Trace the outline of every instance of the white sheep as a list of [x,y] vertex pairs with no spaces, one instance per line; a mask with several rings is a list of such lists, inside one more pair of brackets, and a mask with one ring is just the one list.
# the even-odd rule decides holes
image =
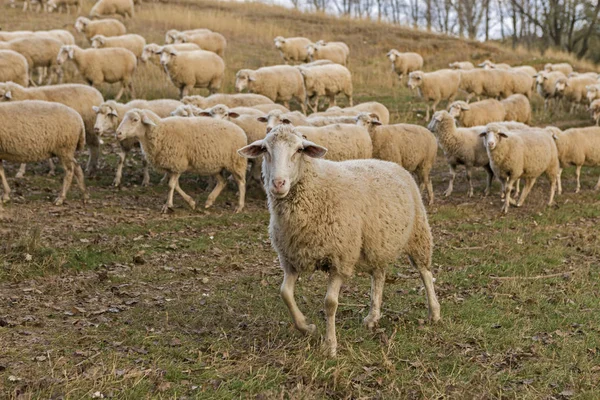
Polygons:
[[551,135],[544,129],[510,129],[505,126],[491,123],[479,134],[484,140],[485,147],[490,161],[490,165],[495,175],[502,181],[506,181],[502,211],[506,214],[512,201],[511,194],[514,183],[521,178],[525,178],[525,186],[517,203],[517,207],[522,206],[530,191],[539,176],[545,173],[550,183],[550,196],[548,205],[552,205],[556,188],[559,166],[556,146]]
[[[576,182],[577,184],[575,193],[579,192],[581,187],[580,180],[580,175],[582,166],[600,166],[600,128],[596,127],[586,127],[582,128],[574,128],[552,134],[558,150],[558,158],[560,162],[560,168],[558,176],[558,194],[562,194],[562,186],[561,177],[564,168],[572,165],[576,166]],[[600,190],[600,177],[594,189],[595,190]]]
[[281,101],[286,108],[290,109],[289,104],[289,100],[296,99],[300,105],[303,113],[307,113],[305,103],[306,93],[303,76],[297,68],[285,65],[276,65],[278,66],[263,67],[256,70],[244,69],[238,71],[236,75],[235,88],[238,93],[247,88],[250,93],[261,94],[273,101]]
[[168,173],[170,190],[168,199],[162,210],[164,214],[173,208],[173,196],[175,189],[181,195],[191,208],[195,209],[196,202],[180,188],[179,183],[179,176],[186,171],[192,171],[202,175],[211,175],[218,182],[205,203],[205,208],[209,208],[226,185],[226,180],[221,173],[224,169],[230,172],[237,184],[239,195],[238,205],[235,210],[236,213],[241,212],[244,206],[247,160],[237,155],[235,150],[247,144],[246,136],[242,129],[231,122],[209,118],[193,118],[171,117],[162,119],[149,110],[134,109],[127,112],[117,130],[116,136],[118,140],[137,138],[140,142],[145,155],[153,166]]
[[585,77],[580,77],[568,78],[562,77],[556,80],[555,87],[555,96],[559,99],[564,99],[572,104],[570,111],[572,113],[577,105],[580,105],[588,102],[587,91],[587,87],[596,83],[596,79],[591,78],[583,76]]
[[412,72],[418,71],[422,69],[423,65],[423,60],[422,56],[417,53],[409,52],[402,53],[395,49],[391,49],[386,55],[389,59],[391,61],[392,71],[396,73],[400,81],[402,80],[403,76],[407,76]]
[[29,82],[29,67],[26,58],[19,53],[12,50],[0,50],[0,82],[7,82],[11,81],[24,86],[28,86]]
[[196,29],[180,31],[173,29],[170,30],[166,32],[165,37],[165,44],[174,44],[175,39],[177,38],[178,34],[182,33],[194,35],[195,34],[211,32],[213,32],[209,29],[203,28],[199,28],[197,29]]
[[350,107],[343,108],[337,107],[332,107],[323,112],[310,114],[310,118],[342,116],[350,116],[354,117],[363,112],[370,114],[376,114],[380,122],[385,125],[389,123],[390,117],[389,110],[383,104],[376,102],[366,102]]
[[263,164],[264,184],[271,216],[269,231],[272,245],[277,252],[284,275],[281,294],[297,329],[306,334],[314,334],[316,326],[308,323],[296,304],[294,297],[294,287],[300,273],[311,273],[316,268],[329,272],[329,281],[325,304],[327,327],[325,345],[331,357],[337,354],[337,341],[335,331],[335,317],[340,289],[343,283],[352,276],[357,265],[369,265],[372,277],[371,310],[363,322],[370,330],[376,326],[381,315],[380,311],[386,270],[402,254],[407,254],[411,262],[419,271],[426,290],[429,307],[429,317],[434,322],[440,320],[440,307],[435,294],[431,270],[432,238],[425,210],[417,186],[408,172],[396,164],[377,160],[354,160],[340,163],[317,159],[326,155],[327,149],[303,138],[301,133],[291,126],[281,125],[270,132],[264,140],[257,141],[239,150],[240,154],[251,159],[265,154]]
[[373,154],[373,147],[371,139],[367,129],[355,124],[336,124],[319,127],[307,126],[296,126],[295,130],[311,141],[327,148],[328,152],[326,158],[333,161],[341,161],[355,159],[365,159],[372,158]]
[[590,105],[588,110],[590,111],[591,115],[597,126],[600,124],[600,99],[598,99],[593,101]]
[[[427,73],[420,71],[411,72],[409,75],[408,87],[413,90],[418,89],[420,95],[426,102],[433,101],[432,108],[434,113],[437,106],[441,100],[448,100],[449,103],[453,102],[457,94],[461,79],[461,75],[458,71],[452,70],[440,70],[433,72]],[[428,103],[425,119],[429,120],[430,105]]]
[[68,14],[70,14],[70,6],[77,6],[76,12],[78,15],[81,11],[81,0],[48,0],[46,5],[48,12],[58,11],[59,13],[61,9],[65,9]]
[[475,67],[472,63],[467,61],[459,62],[458,61],[456,62],[450,63],[449,66],[451,69],[464,70],[471,70],[475,68]]
[[78,17],[74,25],[75,29],[79,32],[84,34],[88,41],[91,41],[91,38],[97,35],[112,36],[120,36],[126,34],[126,29],[122,22],[116,19],[110,19],[92,20],[85,17]]
[[83,173],[75,158],[75,150],[82,150],[85,145],[85,128],[80,115],[72,109],[62,104],[32,100],[0,103],[0,177],[4,191],[1,201],[5,202],[9,200],[11,191],[6,178],[3,166],[3,160],[19,163],[39,162],[54,157],[58,158],[65,171],[62,188],[60,193],[54,204],[62,206],[74,176],[83,195],[84,203],[89,197],[84,182]]
[[573,72],[573,68],[570,64],[566,63],[556,63],[558,64],[547,63],[544,68],[544,71],[548,72],[552,72],[557,71],[561,72],[566,76],[567,76]]
[[[150,60],[156,64],[160,64],[160,57],[164,48],[164,46],[155,43],[145,44],[140,57],[140,61],[144,62],[144,63]],[[193,43],[183,43],[181,44],[175,44],[171,45],[175,50],[180,51],[189,51],[202,50],[199,46]]]
[[329,100],[329,107],[336,106],[336,95],[341,94],[345,95],[350,106],[353,106],[352,94],[353,94],[352,76],[349,70],[344,66],[337,64],[314,66],[310,68],[299,68],[304,80],[304,84],[306,92],[306,101],[315,113],[318,109],[319,97],[327,96]]
[[464,101],[456,101],[449,105],[448,110],[449,114],[456,119],[461,127],[471,127],[485,125],[491,122],[505,121],[506,112],[504,106],[500,101],[493,99],[487,99],[469,104]]
[[89,14],[90,18],[101,18],[108,15],[112,15],[116,14],[121,16],[126,19],[129,18],[133,18],[134,14],[134,2],[131,0],[98,0],[94,5],[91,10]]
[[225,37],[219,33],[210,31],[208,32],[190,34],[181,32],[175,35],[174,44],[185,43],[193,43],[198,45],[203,50],[215,53],[221,57],[223,57],[227,44]]
[[220,104],[226,105],[228,107],[250,107],[263,104],[274,104],[272,100],[265,96],[259,94],[247,93],[226,94],[218,93],[207,97],[199,96],[201,95],[187,96],[181,99],[183,104],[192,104],[199,108],[204,109]]
[[266,124],[266,132],[268,132],[278,125],[283,124],[290,124],[297,127],[302,126],[312,126],[306,116],[299,112],[295,111],[286,113],[279,110],[272,110],[265,115],[256,119],[259,121]]
[[471,70],[460,70],[460,81],[459,88],[468,93],[467,102],[468,102],[474,97],[478,98],[485,97],[493,98],[504,97],[505,86],[501,74],[499,74],[497,70],[475,69]]
[[333,42],[326,41],[321,39],[316,42],[315,41],[315,45],[322,47],[330,47],[328,48],[336,47],[340,48],[345,53],[346,57],[345,65],[349,65],[348,64],[350,53],[350,49],[348,45],[344,42],[338,41],[331,41]]
[[348,55],[344,49],[338,46],[325,46],[319,45],[315,43],[312,43],[306,46],[307,53],[309,57],[311,62],[319,60],[329,60],[335,63],[345,66],[347,65],[347,61]]
[[529,99],[525,96],[521,94],[514,94],[500,101],[505,111],[505,121],[513,121],[527,124],[531,124],[531,120],[532,112],[531,105]]
[[202,50],[181,52],[177,50],[171,45],[166,45],[162,51],[160,60],[171,81],[180,90],[180,99],[187,95],[194,88],[207,88],[211,94],[215,93],[221,87],[224,77],[225,65],[221,57],[212,52]]
[[600,98],[600,84],[593,84],[586,86],[585,91],[586,89],[586,97],[588,101],[590,104],[595,100]]
[[58,64],[61,65],[70,59],[74,62],[83,78],[91,85],[97,86],[104,82],[109,83],[121,83],[121,87],[115,99],[116,100],[120,99],[127,87],[132,98],[135,98],[135,91],[133,85],[133,75],[137,66],[137,60],[135,55],[128,50],[121,48],[93,49],[83,49],[75,45],[67,45],[61,47],[57,57]]
[[302,37],[293,37],[285,38],[281,36],[277,36],[274,40],[275,47],[279,52],[286,65],[292,62],[307,62],[311,60],[307,52],[307,46],[312,43],[309,39]]
[[57,62],[56,57],[62,45],[60,41],[52,38],[39,35],[10,40],[9,42],[0,42],[0,50],[12,50],[18,52],[26,58],[30,71],[30,79],[32,75],[32,71],[36,68],[40,70],[38,84],[41,84],[44,77],[43,73],[41,69],[49,68],[51,72],[48,76],[47,85],[52,82],[53,75],[57,76],[58,83],[62,83],[63,72]]
[[144,37],[136,34],[127,34],[125,35],[108,37],[101,35],[94,36],[91,40],[91,47],[96,48],[123,48],[132,52],[136,57],[140,58],[146,44]]
[[485,60],[485,61],[479,64],[478,66],[488,70],[492,69],[509,70],[512,68],[509,64],[503,63],[493,63],[493,62],[489,60]]
[[556,84],[557,80],[566,77],[562,72],[558,71],[546,72],[548,71],[540,71],[536,77],[536,85],[538,94],[544,99],[544,109],[547,110],[550,106],[550,102],[555,99]]

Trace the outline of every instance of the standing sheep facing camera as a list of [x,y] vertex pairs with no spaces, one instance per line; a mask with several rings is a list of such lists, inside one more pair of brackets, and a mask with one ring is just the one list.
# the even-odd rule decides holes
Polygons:
[[278,66],[263,67],[256,70],[244,69],[238,71],[236,75],[235,88],[238,93],[247,88],[250,93],[261,94],[273,101],[281,101],[286,108],[290,110],[289,101],[293,99],[297,100],[304,114],[306,114],[306,107],[305,105],[306,93],[303,76],[297,68],[285,65],[276,65]]
[[423,65],[423,60],[422,56],[417,53],[410,52],[402,53],[397,50],[392,49],[386,55],[391,62],[392,68],[392,72],[395,72],[397,74],[400,81],[402,80],[403,76],[407,76],[412,72],[418,71],[422,69]]
[[26,58],[16,51],[10,50],[0,50],[0,82],[9,82],[11,81],[26,87],[29,83],[29,66]]
[[277,36],[274,40],[275,47],[279,52],[286,65],[292,62],[309,62],[310,58],[307,51],[307,46],[313,43],[308,38],[302,37],[295,37],[285,38],[281,36]]
[[[457,95],[461,79],[460,72],[453,70],[440,70],[429,73],[425,73],[421,71],[410,72],[409,76],[408,87],[411,89],[418,89],[420,95],[425,102],[433,101],[432,109],[434,113],[437,106],[441,100],[447,100],[451,103]],[[430,106],[428,103],[425,119],[429,121],[430,111]]]
[[179,33],[174,36],[174,44],[187,43],[193,43],[199,46],[203,50],[215,53],[221,57],[223,57],[227,46],[227,42],[224,36],[216,32],[209,31],[207,32],[191,34],[185,33]]
[[[577,184],[575,193],[579,193],[581,187],[580,180],[580,175],[582,166],[600,166],[600,128],[596,127],[586,127],[584,128],[574,128],[559,132],[554,133],[553,136],[557,147],[560,164],[560,170],[558,176],[558,194],[562,194],[562,185],[561,178],[563,169],[571,165],[576,165],[576,182]],[[594,189],[595,190],[600,190],[600,177]]]
[[118,19],[111,19],[91,20],[85,17],[78,17],[74,25],[75,29],[79,32],[84,34],[89,42],[95,35],[101,35],[109,37],[116,36],[120,36],[126,34],[126,28]]
[[505,111],[505,116],[504,121],[513,121],[527,124],[531,124],[531,118],[532,114],[531,105],[529,99],[525,96],[521,94],[514,94],[500,101]]
[[212,52],[202,50],[181,52],[175,49],[172,45],[165,46],[161,54],[161,63],[164,67],[171,81],[180,90],[180,99],[188,95],[193,88],[207,88],[212,95],[214,93],[220,89],[224,78],[225,65],[221,57]]
[[91,10],[89,16],[91,18],[101,18],[105,16],[112,15],[116,14],[121,16],[126,19],[129,18],[133,18],[134,14],[134,2],[131,0],[98,0],[94,5]]
[[416,184],[408,172],[396,164],[377,160],[358,160],[339,162],[320,160],[328,150],[304,138],[293,126],[279,125],[263,139],[240,149],[240,154],[249,158],[264,156],[263,167],[264,184],[271,216],[269,230],[272,245],[277,252],[284,275],[281,294],[297,329],[305,334],[315,334],[316,326],[309,324],[295,302],[294,289],[300,273],[312,273],[316,268],[328,272],[329,280],[325,304],[327,324],[325,347],[330,356],[335,357],[337,353],[337,340],[335,330],[335,318],[341,286],[357,269],[369,272],[372,276],[371,309],[363,323],[372,330],[379,321],[386,271],[402,254],[408,255],[411,264],[419,270],[425,289],[429,306],[429,317],[433,322],[440,321],[440,307],[435,294],[431,270],[432,238],[425,210]]
[[221,173],[224,169],[230,172],[238,185],[239,199],[235,212],[240,213],[244,207],[247,160],[239,156],[235,151],[248,143],[243,130],[231,122],[209,118],[194,118],[172,117],[162,119],[149,110],[134,109],[127,112],[116,133],[118,141],[136,137],[140,142],[144,153],[153,166],[169,173],[169,194],[167,202],[162,208],[163,214],[173,208],[173,197],[175,189],[193,210],[196,205],[195,201],[179,187],[179,177],[183,172],[192,171],[202,175],[211,175],[218,182],[205,203],[205,208],[209,208],[226,185],[226,180]]
[[[319,96],[327,96],[329,100],[329,107],[336,106],[336,95],[341,93],[346,96],[350,107],[354,106],[353,105],[352,93],[353,95],[352,77],[351,73],[346,67],[336,64],[317,66],[309,68],[304,68],[300,67],[300,71],[304,79],[306,94],[306,101],[314,112],[318,111]],[[315,104],[311,104],[311,99]]]
[[141,58],[146,42],[142,36],[135,34],[127,34],[125,35],[109,37],[101,35],[94,36],[91,40],[91,46],[94,48],[123,48],[132,52],[137,58]]

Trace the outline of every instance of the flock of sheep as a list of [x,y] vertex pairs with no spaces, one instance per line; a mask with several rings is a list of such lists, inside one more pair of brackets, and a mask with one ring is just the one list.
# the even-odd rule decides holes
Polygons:
[[[379,319],[385,266],[404,253],[419,270],[426,289],[431,319],[437,321],[441,317],[430,268],[432,239],[421,194],[434,203],[434,194],[430,174],[440,146],[450,167],[451,177],[445,196],[452,194],[457,165],[465,165],[469,184],[468,196],[473,196],[472,169],[479,166],[487,171],[486,196],[495,177],[502,183],[503,213],[513,204],[522,205],[538,177],[545,173],[551,183],[549,205],[562,189],[560,178],[563,167],[576,165],[578,192],[580,171],[583,165],[600,165],[600,127],[567,129],[531,127],[530,97],[537,91],[545,100],[546,107],[579,106],[589,103],[597,123],[600,115],[600,89],[596,73],[576,74],[568,64],[547,65],[542,72],[528,66],[516,67],[484,61],[478,69],[470,62],[453,62],[448,69],[423,73],[423,58],[415,53],[388,52],[393,71],[432,105],[433,115],[427,128],[412,124],[390,124],[389,110],[377,101],[353,105],[352,75],[348,68],[350,50],[345,43],[278,37],[273,41],[285,64],[237,71],[234,94],[217,93],[223,83],[227,42],[221,34],[205,29],[166,32],[164,45],[149,43],[141,36],[129,33],[120,20],[78,18],[73,26],[89,40],[91,48],[81,49],[67,30],[0,32],[0,177],[3,187],[2,202],[9,201],[10,190],[1,161],[23,163],[16,177],[23,177],[26,163],[48,160],[53,174],[55,156],[66,171],[56,205],[63,204],[74,177],[86,201],[89,197],[75,153],[89,147],[88,174],[96,173],[102,136],[115,135],[121,147],[114,185],[119,187],[127,154],[139,144],[143,148],[143,185],[150,185],[149,164],[166,174],[169,190],[163,213],[172,209],[175,190],[193,210],[197,203],[178,185],[181,174],[189,171],[212,178],[214,186],[204,206],[209,208],[227,185],[227,172],[238,187],[237,213],[243,211],[247,182],[263,184],[271,213],[270,233],[285,273],[282,296],[298,329],[308,334],[314,331],[296,305],[292,292],[299,273],[317,268],[331,273],[325,305],[327,320],[327,344],[330,354],[336,355],[335,316],[341,284],[361,264],[368,265],[373,278],[372,308],[364,323],[373,328]],[[139,62],[158,64],[180,92],[180,99],[140,100],[118,103],[125,91],[134,99],[133,77]],[[126,18],[135,15],[132,0],[98,0],[89,17],[95,18],[117,13]],[[71,59],[88,85],[63,83],[62,66]],[[116,100],[106,100],[95,87],[102,83],[121,83]],[[78,0],[48,0],[48,9],[79,4]],[[336,106],[336,96],[345,95],[350,106],[342,108]],[[193,88],[207,88],[210,96],[189,95]],[[448,110],[436,111],[438,103],[447,99]],[[511,198],[520,194],[519,179],[526,180],[518,202]],[[460,91],[466,93],[467,101],[454,101]],[[289,109],[293,99],[301,111]]]

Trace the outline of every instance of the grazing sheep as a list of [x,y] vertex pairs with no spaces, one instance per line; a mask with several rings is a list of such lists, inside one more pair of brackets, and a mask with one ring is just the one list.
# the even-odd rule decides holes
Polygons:
[[345,95],[351,108],[353,105],[352,92],[353,94],[352,77],[350,72],[345,66],[335,64],[330,65],[314,66],[310,68],[299,68],[304,80],[304,84],[306,92],[306,101],[314,112],[318,111],[319,96],[327,96],[329,100],[329,107],[336,106],[336,95],[341,93]]
[[499,124],[490,124],[478,135],[484,138],[484,143],[493,172],[502,181],[506,181],[504,192],[504,204],[501,211],[507,214],[511,201],[511,193],[514,183],[521,178],[525,178],[525,186],[516,205],[518,207],[522,206],[530,191],[539,176],[545,173],[551,183],[549,206],[553,203],[559,169],[559,163],[556,146],[551,135],[544,129],[527,128],[522,130],[518,129],[510,129]]
[[[94,130],[95,114],[92,107],[100,105],[104,101],[101,93],[93,87],[79,84],[68,84],[26,88],[14,83],[10,82],[8,83],[0,83],[0,102],[7,101],[40,100],[59,103],[70,107],[79,113],[84,122],[86,138],[86,142],[90,150],[90,154],[87,166],[87,172],[92,173],[96,171],[100,150],[100,142],[98,137]],[[23,175],[25,170],[23,165],[18,177]]]
[[85,128],[81,117],[76,111],[62,104],[32,100],[0,103],[0,177],[4,191],[2,202],[8,202],[10,191],[3,167],[3,161],[23,163],[39,162],[54,157],[58,158],[65,171],[62,188],[60,193],[54,204],[62,206],[74,176],[81,191],[85,202],[89,197],[85,187],[83,173],[75,158],[75,150],[82,150],[85,145]]
[[586,97],[588,101],[590,104],[595,100],[600,98],[600,84],[593,84],[586,86],[585,91],[586,89]]
[[311,114],[309,118],[341,116],[350,116],[354,117],[363,112],[370,114],[376,114],[382,124],[387,125],[389,122],[389,110],[383,104],[376,102],[366,102],[350,107],[343,108],[337,107],[332,107],[323,112],[315,113]]
[[212,32],[210,29],[200,28],[199,29],[195,29],[182,31],[175,30],[173,29],[166,32],[165,37],[165,43],[168,44],[174,44],[175,39],[176,39],[178,34],[183,33],[188,34],[192,34],[190,35],[196,34]]
[[402,80],[403,76],[407,75],[413,72],[421,70],[423,66],[423,60],[422,56],[416,53],[409,52],[403,53],[399,52],[398,50],[392,49],[386,55],[389,59],[391,61],[392,71],[396,73],[400,81]]
[[278,125],[283,124],[289,124],[293,125],[297,127],[302,126],[312,126],[308,120],[306,116],[297,111],[293,112],[289,112],[285,113],[278,110],[272,110],[265,115],[256,119],[261,122],[266,123],[266,132],[268,132]]
[[484,144],[478,134],[482,131],[482,127],[463,128],[457,128],[453,117],[446,111],[442,110],[435,113],[429,123],[428,128],[438,139],[439,146],[443,151],[450,168],[451,178],[447,189],[444,194],[447,198],[452,193],[453,189],[453,185],[456,175],[456,167],[459,165],[464,165],[466,170],[467,178],[469,185],[468,197],[473,197],[473,188],[471,174],[472,167],[480,167],[484,168],[487,174],[487,182],[484,194],[488,195],[490,190],[493,177],[493,173],[489,163],[489,159]]
[[537,91],[540,96],[544,99],[544,110],[548,109],[552,100],[555,99],[556,82],[561,78],[567,78],[562,72],[558,71],[548,72],[544,71],[540,71],[536,77],[536,81]]
[[246,136],[242,129],[231,122],[209,118],[192,118],[170,117],[162,119],[157,115],[149,110],[134,109],[127,112],[117,130],[117,140],[137,138],[140,142],[145,155],[153,166],[168,173],[170,190],[168,199],[162,210],[164,214],[173,208],[173,196],[175,189],[181,195],[191,208],[195,209],[196,202],[179,187],[179,177],[183,172],[192,171],[202,175],[212,175],[218,183],[208,197],[204,208],[209,208],[226,185],[226,180],[221,173],[224,169],[230,172],[238,185],[239,199],[235,212],[240,213],[244,207],[247,160],[237,155],[236,150],[247,144]]
[[300,273],[310,273],[316,268],[329,272],[329,281],[325,304],[327,327],[325,345],[331,357],[337,354],[337,341],[335,331],[335,317],[340,289],[344,281],[352,276],[357,265],[367,266],[372,276],[371,309],[364,322],[370,330],[376,326],[381,315],[380,310],[386,270],[401,254],[406,254],[420,273],[426,290],[429,307],[429,317],[434,322],[440,320],[440,308],[435,294],[431,270],[432,238],[425,210],[417,187],[409,173],[396,164],[377,160],[355,160],[338,163],[319,159],[326,154],[327,149],[305,139],[296,127],[281,125],[269,133],[264,140],[254,142],[238,152],[245,157],[254,158],[264,155],[263,168],[264,184],[267,195],[271,220],[269,229],[272,245],[277,252],[284,274],[281,294],[297,329],[306,334],[314,334],[316,326],[308,323],[296,304],[294,297],[294,287]]
[[555,64],[547,63],[544,68],[544,71],[548,72],[552,72],[557,71],[562,72],[565,76],[565,77],[572,73],[573,72],[573,68],[570,64],[566,63],[559,63]]
[[60,12],[60,9],[65,9],[68,14],[70,14],[70,6],[76,6],[77,8],[76,12],[78,15],[81,11],[81,0],[48,0],[46,5],[48,12],[52,12],[56,10],[56,11]]
[[193,43],[199,46],[203,50],[215,53],[221,57],[223,57],[227,44],[225,37],[219,33],[210,31],[211,32],[196,33],[194,34],[180,33],[175,36],[174,44],[185,43]]
[[101,35],[94,36],[91,40],[91,46],[94,48],[123,48],[132,52],[136,57],[141,58],[146,42],[142,36],[135,34],[127,34],[125,35],[108,37]]
[[79,32],[84,34],[89,42],[95,35],[102,35],[108,37],[125,35],[126,31],[125,25],[116,19],[110,19],[92,20],[85,17],[78,17],[74,25],[75,29]]
[[303,77],[299,69],[291,66],[282,65],[277,66],[263,67],[256,70],[244,69],[238,71],[236,75],[235,89],[238,93],[247,88],[250,93],[262,94],[273,101],[281,101],[286,108],[290,109],[289,102],[293,97],[297,100],[304,114],[306,113],[306,108],[305,104],[306,94]]
[[[453,70],[441,70],[433,72],[427,73],[420,71],[411,72],[409,75],[408,87],[411,89],[418,89],[420,95],[426,102],[433,101],[432,109],[434,113],[438,104],[441,100],[448,100],[449,103],[453,102],[457,94],[461,78],[461,74]],[[425,119],[429,120],[430,105],[428,103]]]
[[344,49],[338,46],[323,46],[313,43],[311,43],[306,47],[308,56],[309,56],[311,62],[319,60],[329,60],[335,63],[345,66],[347,65],[347,59],[348,55]]
[[11,81],[24,86],[28,86],[29,82],[29,67],[26,58],[19,53],[12,50],[0,50],[0,82],[7,82]]
[[503,63],[494,63],[489,60],[485,60],[485,61],[478,65],[478,66],[488,70],[492,69],[509,70],[512,68],[509,64]]
[[89,16],[91,18],[101,18],[108,15],[112,15],[116,14],[121,16],[126,19],[129,18],[133,18],[134,14],[134,2],[131,0],[98,0],[94,5],[91,10]]
[[181,99],[183,104],[191,104],[199,108],[204,109],[220,104],[222,104],[228,107],[250,107],[263,104],[274,104],[273,101],[265,96],[259,94],[245,93],[239,93],[235,94],[215,94],[205,97],[199,95],[187,96]]
[[430,206],[434,201],[434,195],[430,175],[431,170],[435,162],[437,151],[437,142],[435,136],[427,129],[418,125],[406,124],[382,125],[375,114],[361,113],[356,118],[356,123],[368,129],[373,147],[373,158],[397,163],[408,171],[416,174],[419,180],[419,188],[422,193],[426,188]]
[[[47,84],[52,83],[53,73],[57,76],[58,83],[62,83],[63,72],[57,62],[56,57],[62,45],[60,41],[52,38],[40,36],[31,36],[12,40],[9,42],[0,42],[0,50],[12,50],[17,52],[24,56],[27,61],[30,71],[30,77],[31,79],[33,69],[49,68],[51,72],[48,76]],[[41,84],[44,74],[40,72],[39,77],[38,84]]]
[[571,103],[570,113],[574,111],[575,106],[583,104],[588,102],[586,87],[595,84],[598,80],[587,77],[566,78],[562,77],[557,79],[555,85],[555,96],[559,99],[564,99]]
[[[92,107],[96,115],[94,130],[98,135],[106,135],[115,133],[126,112],[136,108],[149,110],[155,113],[162,118],[170,116],[171,112],[181,105],[179,101],[168,99],[161,99],[152,101],[140,100],[134,100],[126,104],[119,103],[115,101],[111,100],[104,102],[98,106]],[[119,188],[122,178],[122,172],[126,159],[128,153],[140,142],[135,138],[131,138],[120,141],[119,163],[117,167],[115,178],[112,185]],[[144,156],[143,161],[143,177],[142,186],[148,186],[150,183],[150,179],[147,161]]]
[[462,70],[471,70],[475,68],[475,67],[471,62],[465,61],[463,62],[454,62],[449,64],[449,66],[451,69]]
[[[575,193],[579,193],[581,187],[580,180],[580,175],[582,166],[600,166],[600,128],[596,127],[587,127],[583,128],[574,128],[552,134],[557,147],[560,164],[560,168],[558,176],[558,194],[562,194],[562,185],[561,178],[563,169],[571,165],[576,166],[576,180],[577,184]],[[600,190],[600,177],[598,181],[593,190]]]
[[[144,46],[140,59],[144,63],[150,60],[156,64],[160,64],[160,56],[165,47],[154,43],[151,43]],[[180,51],[189,51],[202,50],[198,45],[191,43],[183,43],[181,44],[177,44],[171,45],[175,50]]]
[[454,101],[448,108],[449,114],[456,119],[461,127],[471,127],[485,125],[491,122],[505,121],[506,112],[503,105],[500,101],[493,99],[487,99],[469,104],[464,101]]
[[592,102],[588,110],[591,112],[593,120],[595,121],[597,126],[600,124],[600,99],[597,99]]
[[532,113],[531,106],[529,99],[525,96],[521,94],[514,94],[500,101],[505,111],[505,121],[513,121],[528,124],[528,126],[531,122],[531,117]]
[[83,49],[75,45],[66,45],[61,47],[57,57],[58,64],[61,65],[70,59],[74,62],[83,78],[92,86],[97,86],[104,82],[109,83],[121,83],[121,87],[115,99],[119,101],[126,87],[132,98],[135,98],[135,91],[133,85],[133,75],[137,66],[137,60],[135,55],[131,51],[121,48],[93,49]]
[[207,88],[211,94],[215,93],[221,87],[224,77],[225,65],[221,57],[212,52],[202,50],[181,52],[177,50],[171,45],[166,45],[161,54],[161,62],[173,84],[180,90],[180,99],[188,95],[189,91],[195,88]]
[[274,40],[275,47],[279,52],[286,65],[292,62],[306,62],[311,61],[307,51],[307,46],[312,43],[309,39],[302,37],[295,37],[285,38],[281,36],[277,36]]

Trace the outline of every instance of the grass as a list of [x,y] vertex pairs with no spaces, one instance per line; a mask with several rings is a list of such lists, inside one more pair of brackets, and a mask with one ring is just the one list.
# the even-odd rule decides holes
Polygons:
[[[545,207],[549,184],[544,179],[537,183],[524,207],[501,216],[497,182],[492,196],[468,198],[462,174],[451,198],[441,198],[449,175],[441,153],[432,175],[437,203],[427,209],[435,240],[433,267],[444,320],[435,327],[424,322],[427,307],[418,274],[402,259],[391,267],[384,293],[384,318],[373,333],[361,327],[368,310],[369,277],[360,272],[343,287],[338,317],[339,358],[331,361],[320,352],[324,323],[322,304],[326,285],[323,273],[303,277],[297,288],[298,305],[319,328],[317,337],[302,337],[295,331],[278,293],[282,274],[267,235],[268,218],[264,196],[257,187],[248,191],[246,212],[234,216],[235,189],[225,190],[212,210],[191,212],[178,196],[174,215],[158,213],[167,193],[154,172],[151,187],[141,188],[140,156],[130,158],[124,172],[124,188],[110,188],[116,162],[111,143],[103,148],[101,175],[88,181],[93,199],[85,207],[75,189],[64,208],[50,205],[60,179],[45,177],[46,165],[32,166],[23,181],[9,180],[15,194],[0,218],[0,389],[1,398],[104,398],[301,399],[343,398],[462,399],[598,399],[600,388],[599,298],[600,198],[591,190],[600,172],[600,167],[582,170],[583,193],[575,195],[572,168],[563,175],[565,191],[554,208]],[[388,25],[300,13],[254,3],[183,1],[166,4],[145,2],[127,28],[160,43],[166,28],[209,27],[228,37],[226,90],[231,92],[235,70],[279,63],[271,38],[303,34],[314,38],[343,39],[350,44],[357,102],[378,100],[390,109],[392,121],[423,122],[418,118],[425,105],[394,81],[384,54],[392,47],[424,53],[427,70],[441,68],[455,59],[493,60],[540,67],[548,60],[569,60],[562,54],[538,55],[495,45],[464,41]],[[0,23],[4,30],[60,27],[71,23],[74,16],[28,14],[3,7]],[[176,97],[176,91],[155,65],[142,65],[135,80],[139,95],[147,98]],[[564,128],[589,123],[585,114],[543,113],[541,99],[533,100],[535,124],[555,124]],[[201,203],[206,199],[205,180],[188,173],[182,179],[182,187]],[[478,189],[482,191],[484,172],[473,174]],[[114,87],[101,87],[107,99],[117,93]],[[67,80],[78,81],[79,77],[71,68]],[[7,165],[7,175],[13,177],[17,166]],[[586,64],[576,64],[580,70],[593,68]]]

